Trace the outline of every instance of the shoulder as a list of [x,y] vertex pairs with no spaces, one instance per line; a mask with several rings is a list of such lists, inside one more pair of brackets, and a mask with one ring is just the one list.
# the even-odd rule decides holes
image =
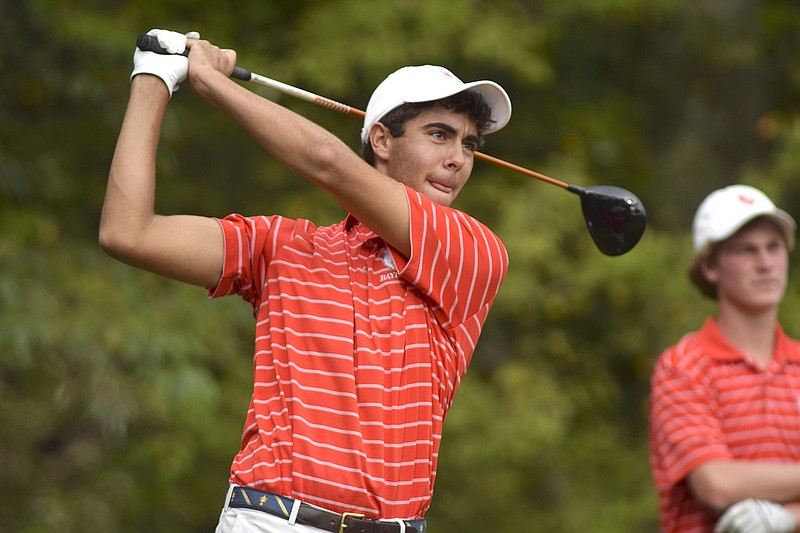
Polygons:
[[[224,229],[232,229],[236,228],[244,231],[248,233],[279,233],[302,234],[313,234],[319,229],[315,224],[308,220],[304,219],[293,219],[278,215],[267,215],[247,216],[235,213],[218,220]],[[330,226],[331,229],[336,226]]]
[[674,372],[694,374],[702,371],[710,361],[701,336],[697,330],[686,334],[676,343],[666,349],[659,355],[656,365],[656,372]]
[[451,234],[457,234],[468,235],[470,239],[482,240],[494,243],[504,249],[504,246],[499,238],[483,223],[467,213],[455,208],[438,204],[423,194],[407,186],[406,188],[412,225],[417,227],[424,231],[447,232]]
[[776,328],[777,332],[778,346],[778,351],[786,356],[790,360],[797,364],[800,364],[800,340],[797,339],[790,336],[784,331],[779,324]]

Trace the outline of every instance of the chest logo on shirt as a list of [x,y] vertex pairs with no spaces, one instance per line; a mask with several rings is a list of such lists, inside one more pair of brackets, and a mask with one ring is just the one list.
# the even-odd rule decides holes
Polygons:
[[380,274],[380,281],[382,282],[388,280],[397,278],[399,276],[396,265],[392,256],[388,248],[383,248],[382,260],[385,266],[394,271],[386,274]]

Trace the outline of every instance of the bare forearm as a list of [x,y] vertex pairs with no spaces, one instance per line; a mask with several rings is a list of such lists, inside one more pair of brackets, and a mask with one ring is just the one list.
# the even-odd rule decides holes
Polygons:
[[143,228],[150,224],[154,216],[154,206],[156,171],[156,156],[160,133],[169,98],[166,88],[160,79],[148,75],[139,75],[132,80],[130,97],[111,165],[101,219],[100,240],[105,248],[112,247],[130,235],[141,233]]
[[353,150],[327,130],[295,113],[255,94],[229,79],[224,73],[227,69],[214,68],[215,60],[219,56],[208,42],[193,43],[190,56],[190,78],[193,90],[203,99],[224,111],[268,152],[294,171],[327,191],[346,209],[407,257],[410,253],[410,242],[408,232],[408,209],[402,185],[398,182],[365,163]]
[[194,66],[202,60],[197,57],[204,52],[205,43],[193,45],[190,72],[192,87],[201,98],[224,111],[267,151],[298,174],[323,187],[332,180],[336,171],[335,163],[361,163],[360,158],[338,138],[320,126],[285,108],[246,89],[217,70],[206,66]]
[[744,461],[713,461],[700,466],[688,476],[689,485],[696,497],[704,504],[716,510],[722,510],[734,503],[749,498],[764,499],[784,503],[800,500],[800,464]]
[[153,211],[156,186],[156,158],[161,128],[169,99],[164,83],[160,79],[146,75],[137,75],[132,82],[130,99],[111,166],[100,226],[100,244],[108,254],[128,264],[186,282],[206,287],[214,287],[219,280],[222,262],[222,235],[218,224],[211,218],[184,215],[160,216]]

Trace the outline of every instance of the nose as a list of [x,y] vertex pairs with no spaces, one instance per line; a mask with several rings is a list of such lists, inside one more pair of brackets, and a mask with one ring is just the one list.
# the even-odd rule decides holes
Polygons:
[[465,150],[461,144],[455,144],[455,146],[449,147],[445,161],[445,166],[450,170],[459,170],[466,164],[466,156],[464,152]]
[[756,264],[758,268],[766,270],[772,268],[776,263],[778,255],[770,250],[765,248],[759,250],[756,258]]

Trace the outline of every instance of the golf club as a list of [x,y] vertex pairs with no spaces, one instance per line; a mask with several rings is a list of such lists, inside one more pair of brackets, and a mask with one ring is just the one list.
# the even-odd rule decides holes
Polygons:
[[[609,256],[621,255],[629,251],[638,243],[646,228],[647,220],[645,209],[639,198],[626,189],[614,186],[602,185],[581,187],[572,185],[480,152],[476,152],[475,157],[534,178],[563,188],[579,196],[586,225],[595,244],[602,253]],[[232,78],[252,82],[272,88],[286,94],[308,102],[361,118],[366,115],[363,111],[310,92],[252,72],[236,65],[231,75]],[[141,34],[136,41],[139,49],[164,54],[170,53],[160,45],[158,39],[147,34]],[[183,55],[188,55],[188,51],[184,51]]]

